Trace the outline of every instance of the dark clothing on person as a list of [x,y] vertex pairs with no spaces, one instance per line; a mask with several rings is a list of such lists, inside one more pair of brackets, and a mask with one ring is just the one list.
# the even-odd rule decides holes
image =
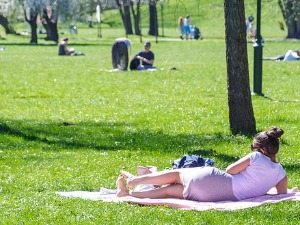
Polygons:
[[[137,55],[147,59],[148,60],[154,60],[154,55],[152,51],[147,52],[143,51],[142,51],[137,54]],[[153,65],[146,62],[142,61],[142,65],[145,66],[151,66]]]
[[65,49],[65,45],[61,44],[60,44],[58,48],[58,55],[66,55]]
[[267,60],[282,61],[284,59],[285,55],[278,55],[280,56],[272,57],[264,57],[263,60]]
[[137,70],[140,65],[140,60],[136,58],[133,58],[130,63],[130,70]]
[[198,27],[194,27],[194,39],[198,40],[200,37],[200,33],[201,35],[200,30]]
[[248,17],[248,22],[250,22],[250,23],[254,21],[254,17],[252,15]]

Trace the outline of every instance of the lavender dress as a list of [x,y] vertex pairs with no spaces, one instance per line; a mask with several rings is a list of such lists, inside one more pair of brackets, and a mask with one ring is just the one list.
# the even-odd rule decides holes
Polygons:
[[224,172],[214,167],[198,167],[192,168],[181,169],[180,175],[184,187],[183,196],[185,199],[205,202],[212,201],[223,201],[228,200],[235,201],[238,199],[233,195],[232,182],[232,175]]

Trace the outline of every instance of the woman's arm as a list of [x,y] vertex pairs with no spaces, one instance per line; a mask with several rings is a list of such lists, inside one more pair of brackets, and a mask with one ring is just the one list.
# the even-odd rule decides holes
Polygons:
[[277,194],[285,194],[287,193],[287,189],[288,183],[287,176],[285,176],[282,180],[281,179],[277,185],[276,184]]
[[245,170],[250,164],[250,156],[249,154],[244,157],[240,159],[234,163],[230,165],[226,168],[226,172],[233,175],[236,174],[237,174]]

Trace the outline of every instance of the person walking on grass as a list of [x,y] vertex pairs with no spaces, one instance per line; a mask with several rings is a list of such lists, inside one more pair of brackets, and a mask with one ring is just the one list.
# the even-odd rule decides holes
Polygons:
[[183,39],[184,29],[184,25],[183,18],[180,16],[178,20],[178,27],[180,34],[180,39]]
[[186,40],[188,40],[190,37],[191,30],[190,29],[191,22],[190,17],[191,16],[187,15],[184,20],[184,32],[186,36]]
[[[286,173],[281,164],[276,161],[276,155],[279,150],[279,138],[283,135],[284,131],[274,126],[272,129],[256,134],[251,146],[252,152],[248,154],[236,162],[228,166],[225,172],[213,167],[201,167],[178,169],[165,171],[139,176],[132,176],[127,171],[122,171],[116,182],[117,188],[117,197],[130,196],[141,198],[175,198],[199,201],[207,202],[208,201],[226,201],[224,200],[236,201],[258,196],[265,195],[272,187],[276,187],[277,194],[287,194],[287,178]],[[147,184],[158,185],[159,187],[151,190],[143,191],[136,191],[129,189],[142,184]]]

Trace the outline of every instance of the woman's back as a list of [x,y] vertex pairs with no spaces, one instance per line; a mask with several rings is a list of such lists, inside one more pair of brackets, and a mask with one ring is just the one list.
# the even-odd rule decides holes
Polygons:
[[265,194],[273,187],[277,185],[279,181],[283,179],[287,175],[281,164],[272,162],[270,158],[266,156],[259,152],[251,152],[250,155],[250,164],[245,170],[240,173],[233,176],[233,180],[232,182],[234,195],[240,200],[252,197],[260,196]]

